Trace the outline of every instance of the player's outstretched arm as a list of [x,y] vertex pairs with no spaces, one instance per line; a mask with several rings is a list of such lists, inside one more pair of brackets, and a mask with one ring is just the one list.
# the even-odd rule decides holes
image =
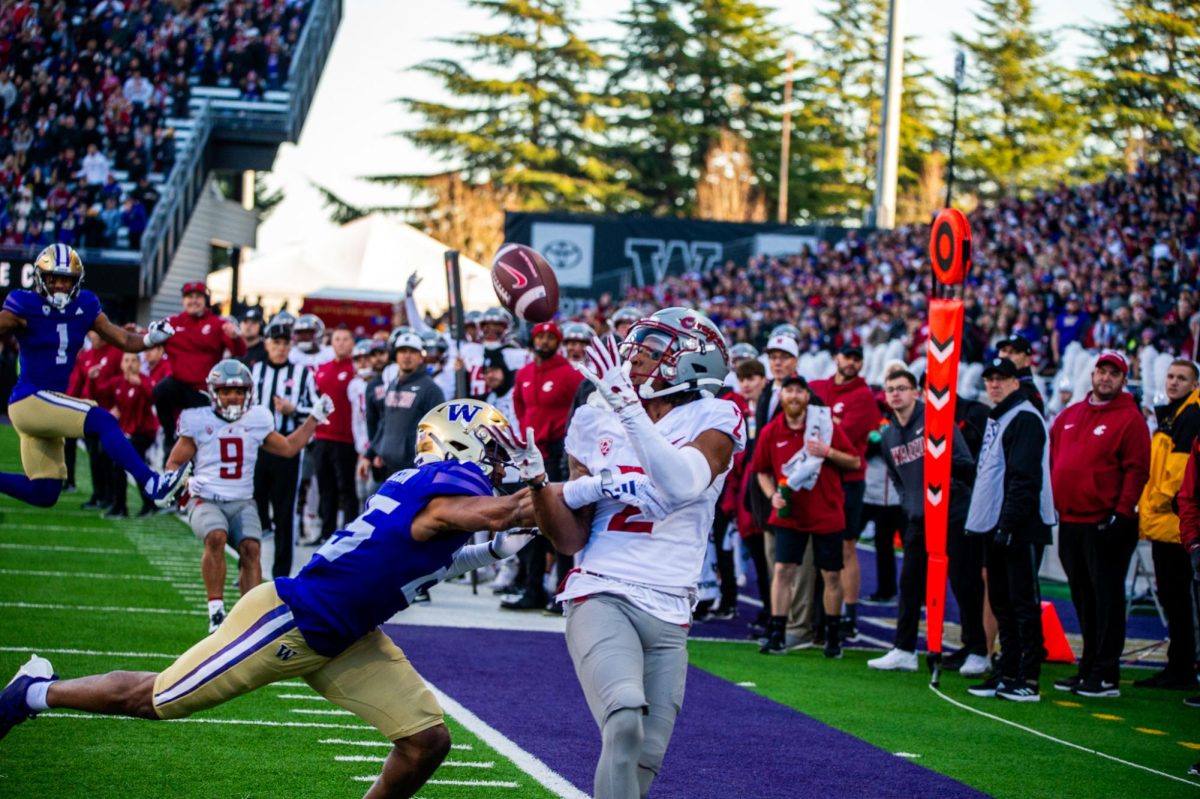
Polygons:
[[[564,500],[563,493],[565,484],[546,484],[543,489],[533,492],[533,508],[537,526],[552,543],[559,554],[570,556],[582,550],[589,538],[596,505],[590,504],[573,511]],[[587,469],[572,456],[568,456],[571,481],[589,476]]]
[[0,337],[9,333],[24,327],[26,323],[24,319],[10,311],[6,310],[0,310]]
[[177,469],[189,462],[194,458],[197,450],[194,439],[188,436],[180,436],[177,440],[169,456],[168,461],[165,467],[165,471],[169,472]]
[[104,312],[100,312],[93,323],[93,329],[107,342],[126,352],[141,352],[163,343],[174,334],[174,330],[168,322],[161,320],[151,323],[147,333],[142,334],[127,330],[113,323]]
[[329,415],[333,412],[334,404],[330,397],[322,395],[318,399],[306,420],[286,437],[273,430],[263,441],[261,449],[273,455],[286,458],[294,457],[304,448],[311,439],[319,425],[327,422]]
[[415,540],[427,540],[444,533],[474,532],[484,530],[497,533],[515,528],[532,528],[535,524],[533,509],[529,489],[524,489],[513,495],[492,497],[482,496],[441,496],[433,498],[418,514],[412,524],[412,535]]

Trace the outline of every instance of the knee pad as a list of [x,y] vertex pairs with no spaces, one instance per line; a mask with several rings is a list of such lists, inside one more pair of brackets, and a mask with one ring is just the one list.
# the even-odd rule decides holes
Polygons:
[[40,507],[51,507],[55,505],[61,492],[62,484],[60,480],[52,478],[30,479],[29,488],[29,494],[27,500],[30,504]]

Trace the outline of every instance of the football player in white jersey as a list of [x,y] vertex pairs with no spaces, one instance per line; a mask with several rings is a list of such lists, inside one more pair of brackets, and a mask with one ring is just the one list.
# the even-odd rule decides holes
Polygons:
[[289,360],[297,365],[306,366],[314,370],[318,367],[334,359],[333,348],[323,343],[325,330],[325,326],[322,320],[314,314],[302,314],[295,322],[292,329],[294,347],[289,351]]
[[187,505],[189,524],[205,546],[201,567],[208,599],[209,633],[214,632],[225,618],[223,592],[226,575],[224,548],[228,540],[239,552],[239,587],[242,595],[261,583],[260,543],[262,530],[253,495],[253,477],[259,448],[285,458],[296,456],[332,411],[332,399],[322,395],[306,421],[286,437],[275,431],[273,414],[264,406],[253,403],[253,379],[249,369],[238,360],[228,359],[218,362],[206,379],[212,406],[185,410],[178,419],[178,437],[167,461],[177,468],[194,460]]
[[[347,387],[347,395],[351,408],[351,427],[356,451],[361,458],[369,447],[370,441],[366,418],[366,399],[367,387],[380,373],[374,368],[376,344],[382,346],[382,342],[370,340],[361,340],[355,344],[352,355],[355,368],[355,377],[351,379]],[[356,489],[360,503],[364,502],[370,494],[370,480],[356,476]]]
[[584,373],[597,387],[594,398],[575,411],[565,439],[572,477],[567,483],[547,486],[544,465],[529,429],[522,443],[512,431],[488,431],[505,445],[532,490],[537,524],[552,540],[557,552],[576,555],[576,564],[556,600],[566,603],[567,643],[582,687],[602,737],[602,752],[595,774],[596,799],[628,799],[646,795],[661,764],[683,696],[687,663],[686,640],[715,507],[734,453],[743,447],[745,432],[741,412],[734,403],[713,398],[728,370],[727,346],[719,329],[697,311],[669,307],[633,324],[620,346],[612,336],[589,344]]

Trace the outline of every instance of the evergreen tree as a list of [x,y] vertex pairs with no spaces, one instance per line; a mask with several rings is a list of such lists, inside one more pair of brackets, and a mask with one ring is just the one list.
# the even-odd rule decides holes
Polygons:
[[1053,46],[1049,33],[1036,31],[1033,22],[1035,11],[1032,0],[983,0],[983,9],[975,15],[980,27],[972,40],[956,36],[955,41],[967,50],[967,84],[961,95],[959,134],[961,175],[964,183],[983,195],[1012,195],[1020,191],[1045,187],[1070,177],[1086,135],[1086,115],[1079,114],[1069,73],[1051,61]]
[[[453,101],[445,103],[408,98],[400,100],[424,119],[424,124],[404,135],[441,161],[459,168],[469,185],[492,184],[497,190],[514,189],[521,208],[601,211],[626,209],[636,198],[598,154],[596,145],[604,131],[604,122],[595,109],[606,101],[588,88],[605,62],[600,52],[577,35],[571,14],[571,0],[470,0],[471,5],[488,10],[501,24],[498,33],[470,33],[446,41],[466,51],[464,57],[428,60],[415,68],[439,79]],[[412,176],[381,176],[380,181],[412,182]],[[489,70],[471,71],[466,64],[486,66]]]
[[723,130],[730,130],[745,141],[755,180],[773,204],[777,186],[780,139],[780,106],[784,63],[780,31],[769,22],[769,9],[748,0],[634,0],[619,21],[625,32],[608,82],[615,103],[607,115],[609,124],[608,150],[610,163],[618,164],[645,201],[642,208],[653,213],[686,215],[695,209],[697,184],[705,176],[705,161],[712,147],[720,142]]
[[1200,4],[1192,0],[1113,0],[1119,17],[1113,24],[1091,29],[1096,51],[1084,61],[1085,73],[1091,78],[1085,95],[1092,114],[1092,131],[1103,140],[1112,141],[1127,150],[1146,144],[1156,148],[1183,146],[1193,150],[1200,149],[1200,134],[1195,126],[1200,115]]

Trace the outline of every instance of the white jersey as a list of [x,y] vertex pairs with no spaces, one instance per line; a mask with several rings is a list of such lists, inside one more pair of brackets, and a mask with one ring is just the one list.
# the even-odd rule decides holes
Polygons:
[[293,346],[289,351],[288,356],[290,362],[301,366],[305,366],[315,371],[320,366],[335,359],[332,347],[325,345],[318,348],[316,352],[310,353],[302,351],[299,347]]
[[[499,345],[486,345],[475,342],[464,342],[461,352],[463,361],[468,373],[468,391],[470,396],[480,396],[488,391],[486,384],[483,379],[482,366],[486,352]],[[509,371],[515,372],[531,361],[532,357],[528,350],[513,346],[504,346],[500,348]]]
[[[572,573],[558,601],[599,593],[621,594],[642,609],[667,622],[685,624],[690,621],[692,600],[701,572],[716,505],[729,467],[696,499],[678,508],[661,521],[651,522],[640,515],[637,508],[606,498],[598,501],[588,542],[576,556],[578,571]],[[594,475],[607,468],[614,473],[645,472],[616,414],[587,404],[575,410],[565,440],[566,451]],[[655,424],[657,429],[676,447],[686,446],[706,430],[714,429],[730,435],[737,453],[745,446],[745,427],[740,409],[732,402],[706,397],[674,408]]]
[[363,455],[369,446],[370,441],[367,429],[366,414],[366,399],[367,383],[361,377],[355,376],[350,381],[347,387],[347,397],[351,412],[351,428],[356,451],[359,455]]
[[189,486],[190,494],[211,501],[249,500],[253,498],[253,477],[259,448],[274,428],[273,414],[263,405],[255,405],[235,422],[229,422],[217,416],[211,407],[186,409],[179,415],[178,434],[193,439],[196,446],[193,471]]

